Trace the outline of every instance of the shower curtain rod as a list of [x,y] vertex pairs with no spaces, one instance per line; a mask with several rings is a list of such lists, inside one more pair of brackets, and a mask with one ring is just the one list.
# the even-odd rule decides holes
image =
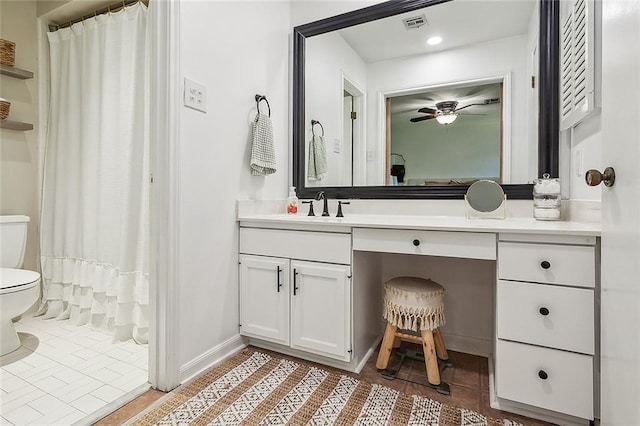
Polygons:
[[134,4],[140,2],[148,6],[150,0],[122,0],[104,8],[96,10],[92,13],[83,15],[78,18],[73,19],[66,22],[62,24],[49,24],[49,30],[52,32],[59,30],[59,29],[69,27],[76,23],[81,22],[92,17],[103,14],[112,12],[116,12],[126,7]]

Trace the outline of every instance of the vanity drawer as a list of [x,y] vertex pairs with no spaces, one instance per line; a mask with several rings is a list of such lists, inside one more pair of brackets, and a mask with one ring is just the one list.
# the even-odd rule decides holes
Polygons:
[[355,228],[353,232],[353,250],[365,251],[425,255],[496,260],[496,234],[490,233],[407,230],[399,229],[381,229]]
[[240,227],[239,249],[240,253],[305,260],[325,262],[330,263],[351,264],[351,234],[283,230],[255,228],[246,228]]
[[588,289],[567,287],[499,280],[497,286],[497,337],[588,354],[594,354],[594,290]]
[[553,284],[561,284],[582,287],[595,287],[595,246],[583,246],[498,242],[498,277],[502,279]]
[[593,403],[594,399],[593,384],[593,357],[591,356],[517,343],[498,340],[496,350],[496,391],[498,397],[563,413],[586,419],[593,419],[594,415]]

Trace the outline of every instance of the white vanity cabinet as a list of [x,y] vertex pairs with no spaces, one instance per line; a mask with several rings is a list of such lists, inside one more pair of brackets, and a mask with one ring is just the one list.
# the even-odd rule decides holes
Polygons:
[[[491,407],[561,424],[583,424],[598,417],[599,369],[599,226],[575,222],[544,222],[526,218],[508,218],[504,220],[471,220],[461,217],[349,215],[345,219],[264,214],[240,217],[240,292],[241,334],[248,337],[251,344],[350,371],[359,373],[375,351],[383,332],[383,283],[389,276],[436,271],[443,286],[448,287],[447,316],[459,320],[450,322],[449,349],[489,355]],[[479,309],[490,311],[485,316]]]
[[291,260],[291,268],[293,289],[291,293],[291,323],[290,331],[291,339],[290,344],[292,348],[311,352],[336,358],[349,362],[351,353],[350,340],[350,314],[351,310],[350,267],[346,265],[325,264],[316,262],[297,261]]
[[325,357],[347,362],[351,361],[351,233],[333,233],[251,228],[240,228],[240,334],[264,342],[269,342]]
[[242,335],[263,339],[278,344],[289,345],[290,339],[289,327],[290,319],[290,298],[289,259],[276,258],[248,255],[241,255],[239,260],[240,266],[240,329]]
[[596,372],[597,294],[597,242],[595,237],[523,235],[519,234],[500,234],[498,245],[498,278],[496,294],[496,397],[584,419],[594,419],[595,411]]

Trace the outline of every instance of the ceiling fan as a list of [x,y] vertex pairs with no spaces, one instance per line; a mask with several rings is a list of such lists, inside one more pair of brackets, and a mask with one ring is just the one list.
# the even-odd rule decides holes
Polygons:
[[[414,123],[435,118],[439,123],[446,125],[453,123],[457,119],[459,111],[472,106],[489,105],[500,103],[500,98],[493,98],[491,99],[487,99],[479,103],[474,103],[457,108],[458,102],[456,101],[443,101],[435,104],[435,108],[427,107],[421,108],[417,111],[428,115],[411,118],[410,121]],[[476,114],[464,114],[467,115],[478,115]]]

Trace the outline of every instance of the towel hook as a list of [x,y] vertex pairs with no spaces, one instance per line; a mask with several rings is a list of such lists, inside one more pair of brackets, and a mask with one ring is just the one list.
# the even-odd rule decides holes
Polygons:
[[260,109],[259,108],[260,102],[264,100],[267,104],[268,108],[268,114],[269,118],[271,114],[270,106],[268,101],[266,97],[262,95],[256,94],[255,97],[256,103],[256,107],[258,111],[258,113],[260,113]]
[[311,126],[313,136],[316,136],[314,128],[314,125],[319,124],[322,130],[322,136],[324,137],[325,132],[323,126],[319,121],[311,119],[311,123],[312,128]]

